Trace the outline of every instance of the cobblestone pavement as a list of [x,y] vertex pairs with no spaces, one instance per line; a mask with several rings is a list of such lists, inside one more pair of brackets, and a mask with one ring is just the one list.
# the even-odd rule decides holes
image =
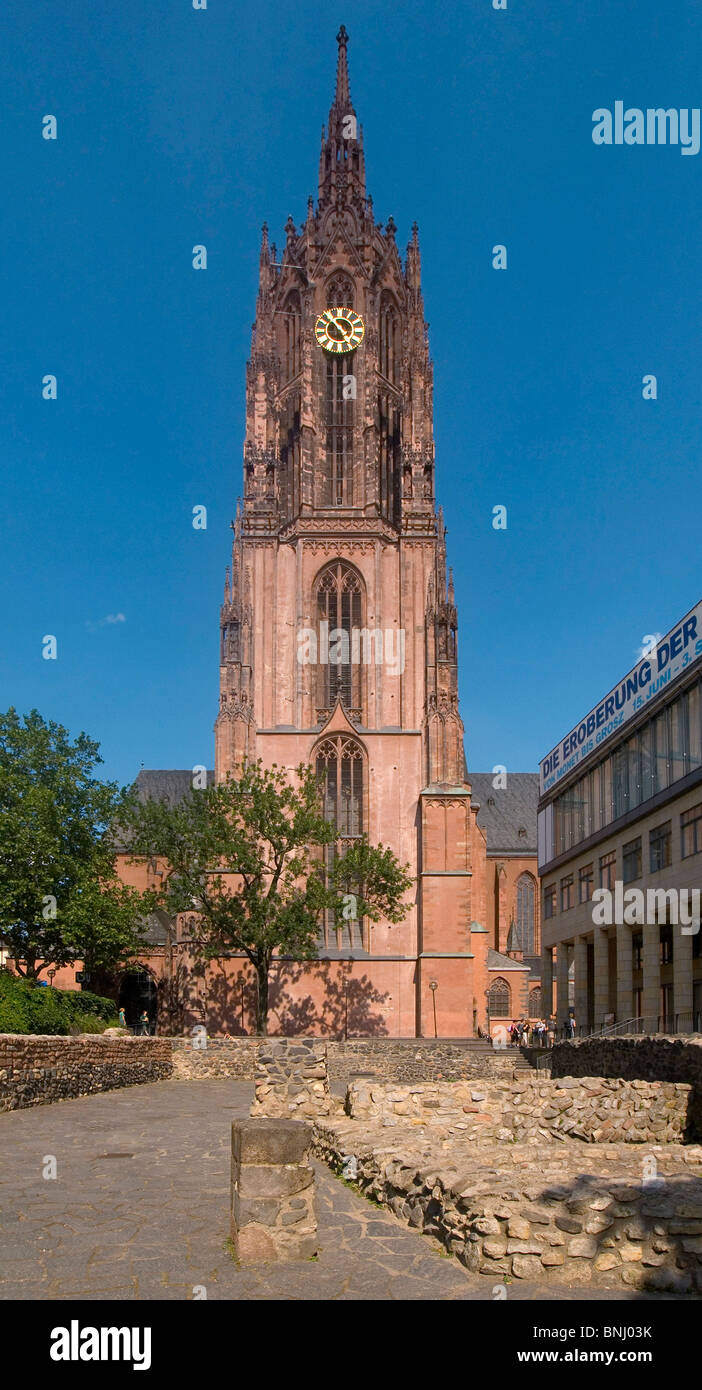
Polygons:
[[[239,1268],[225,1245],[229,1234],[230,1121],[248,1113],[254,1087],[246,1083],[219,1080],[194,1082],[160,1082],[0,1115],[0,1299],[69,1299],[184,1300],[202,1296],[196,1286],[204,1286],[208,1300],[490,1300],[495,1296],[489,1279],[470,1274],[433,1241],[408,1228],[345,1186],[322,1166],[318,1166],[319,1257],[306,1262]],[[507,1287],[507,1299],[630,1299],[636,1295],[565,1288],[515,1281]],[[42,1177],[51,1157],[56,1158],[56,1179]]]

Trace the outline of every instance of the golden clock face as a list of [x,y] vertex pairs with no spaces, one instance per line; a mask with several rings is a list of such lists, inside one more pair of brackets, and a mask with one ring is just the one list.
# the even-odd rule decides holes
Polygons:
[[317,319],[315,326],[315,335],[318,342],[325,351],[338,354],[353,352],[363,340],[365,329],[364,322],[360,314],[347,307],[334,307],[326,309]]

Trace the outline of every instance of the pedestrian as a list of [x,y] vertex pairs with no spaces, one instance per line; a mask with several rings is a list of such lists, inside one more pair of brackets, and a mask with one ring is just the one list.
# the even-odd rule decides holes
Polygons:
[[139,1031],[141,1035],[149,1035],[149,1019],[147,1011],[145,1009],[141,1014],[139,1020]]
[[523,1024],[522,1035],[522,1040],[525,1046],[529,1044],[530,1028],[530,1024],[528,1019],[526,1019]]
[[119,1011],[118,1018],[119,1026],[122,1028],[127,1028],[126,1019],[124,1008],[120,1008]]

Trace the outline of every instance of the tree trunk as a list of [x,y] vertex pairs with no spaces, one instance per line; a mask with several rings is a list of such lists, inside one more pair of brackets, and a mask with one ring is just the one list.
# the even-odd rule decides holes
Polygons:
[[256,965],[257,983],[256,1020],[256,1034],[267,1035],[267,1022],[269,1003],[269,962],[265,958]]

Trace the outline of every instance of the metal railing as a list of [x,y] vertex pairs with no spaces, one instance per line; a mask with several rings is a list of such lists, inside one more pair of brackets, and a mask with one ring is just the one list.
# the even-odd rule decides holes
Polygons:
[[572,1040],[585,1041],[604,1037],[627,1036],[639,1036],[660,1034],[675,1035],[702,1032],[702,1012],[691,1010],[655,1016],[639,1016],[613,1024],[605,1025],[593,1029],[591,1025],[576,1028],[573,1039],[566,1037],[560,1040],[568,1041]]
[[[702,1032],[702,1011],[690,1010],[667,1015],[649,1016],[640,1016],[609,1025],[602,1025],[597,1029],[588,1031],[586,1027],[577,1028],[573,1038],[563,1036],[557,1037],[555,1041],[585,1041],[623,1036],[666,1035],[683,1035]],[[552,1066],[552,1048],[548,1047],[532,1058],[536,1071]],[[564,1035],[566,1027],[562,1026],[558,1031]]]

